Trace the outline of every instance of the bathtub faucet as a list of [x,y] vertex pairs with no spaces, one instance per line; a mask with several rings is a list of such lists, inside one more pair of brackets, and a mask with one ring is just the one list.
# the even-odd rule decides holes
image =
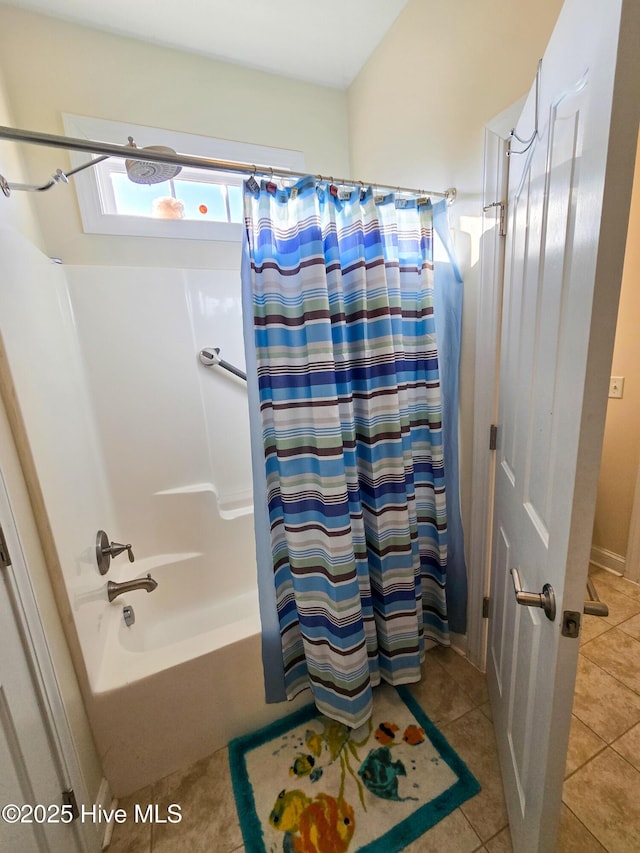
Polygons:
[[148,592],[155,590],[158,585],[156,581],[149,574],[145,577],[119,583],[111,581],[107,582],[107,594],[110,602],[120,595],[138,589],[144,589]]

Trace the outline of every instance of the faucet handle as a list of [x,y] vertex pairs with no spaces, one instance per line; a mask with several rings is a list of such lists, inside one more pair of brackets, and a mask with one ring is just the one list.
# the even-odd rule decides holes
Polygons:
[[124,544],[111,542],[109,546],[102,551],[109,554],[113,558],[114,558],[122,553],[126,550],[128,553],[129,562],[134,562],[135,558],[133,553],[131,544]]
[[131,544],[123,544],[114,542],[110,542],[105,531],[98,531],[96,542],[96,557],[99,569],[101,574],[106,574],[109,568],[111,558],[114,558],[126,550],[128,553],[129,562],[134,562],[135,558],[133,553]]

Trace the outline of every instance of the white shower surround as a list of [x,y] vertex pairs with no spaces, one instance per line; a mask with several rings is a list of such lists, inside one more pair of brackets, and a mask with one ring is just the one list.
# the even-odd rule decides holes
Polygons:
[[[204,346],[219,346],[226,361],[244,367],[239,271],[222,271],[56,265],[15,232],[1,230],[0,243],[7,273],[0,292],[0,328],[62,573],[82,657],[76,664],[84,683],[87,708],[106,775],[115,794],[123,796],[225,745],[229,739],[283,715],[290,707],[265,705],[263,695],[251,491],[251,471],[246,384],[226,371],[201,365],[197,356]],[[100,576],[95,559],[96,530],[104,529],[112,540],[131,543],[137,560],[130,565],[125,554],[113,560],[108,575]],[[105,583],[143,577],[149,572],[159,584],[151,594],[139,589],[108,602]],[[121,611],[125,604],[134,607],[136,623],[127,628]]]

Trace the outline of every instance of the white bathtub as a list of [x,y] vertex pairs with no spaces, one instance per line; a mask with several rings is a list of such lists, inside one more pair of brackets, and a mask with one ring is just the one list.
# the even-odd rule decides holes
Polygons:
[[[195,552],[159,555],[123,564],[118,573],[110,572],[104,580],[130,580],[151,575],[158,585],[152,592],[137,590],[120,595],[107,608],[107,636],[101,668],[93,685],[96,694],[115,689],[260,633],[260,624],[255,569],[244,570],[245,580],[240,576],[239,567],[233,568],[238,587],[222,598],[215,595],[216,567],[210,564],[205,554]],[[135,622],[129,627],[125,622],[122,611],[125,606],[133,607]]]
[[[222,600],[206,594],[212,573],[203,554],[196,553],[160,555],[119,565],[119,578],[109,573],[110,580],[124,580],[151,574],[159,585],[151,594],[141,589],[120,596],[108,606],[109,623],[106,650],[88,708],[104,770],[115,796],[125,796],[226,746],[231,739],[256,729],[311,701],[306,691],[292,703],[266,705],[264,698],[260,627],[256,587]],[[134,607],[135,624],[127,628],[122,611],[125,604]],[[244,573],[255,573],[255,567],[227,567],[240,582]]]

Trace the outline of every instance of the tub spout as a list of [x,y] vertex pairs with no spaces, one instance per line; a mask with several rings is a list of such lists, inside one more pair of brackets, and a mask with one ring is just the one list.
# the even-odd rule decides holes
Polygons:
[[155,590],[158,585],[156,581],[149,574],[145,577],[119,583],[111,581],[107,582],[107,594],[110,602],[120,595],[124,593],[139,589],[143,589],[149,592]]

